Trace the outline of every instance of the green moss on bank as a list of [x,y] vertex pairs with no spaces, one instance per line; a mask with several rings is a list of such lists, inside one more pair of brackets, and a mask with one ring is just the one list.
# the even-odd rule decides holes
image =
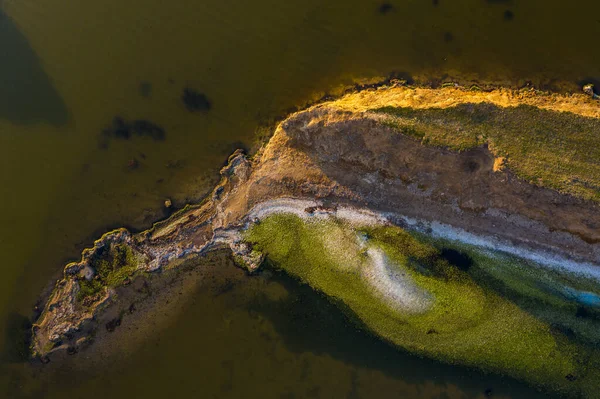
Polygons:
[[[516,260],[485,254],[472,248],[432,239],[395,228],[387,227],[362,229],[358,232],[337,220],[306,222],[293,215],[274,215],[249,229],[246,239],[266,254],[270,262],[327,295],[336,303],[340,303],[377,335],[394,344],[415,353],[451,363],[471,366],[512,376],[535,385],[574,395],[584,392],[592,392],[600,387],[600,379],[589,366],[598,341],[592,330],[599,328],[597,320],[589,319],[577,327],[568,315],[575,315],[575,307],[565,299],[553,298],[552,291],[536,284],[534,279],[522,279],[524,268],[512,273]],[[399,311],[383,299],[363,277],[363,271],[368,258],[358,236],[366,237],[367,247],[382,248],[398,272],[405,274],[434,298],[432,308],[420,314]]]
[[134,274],[137,269],[138,261],[132,249],[126,244],[121,243],[119,244],[112,244],[106,249],[102,249],[98,251],[93,258],[90,265],[94,269],[95,273],[94,278],[88,281],[84,279],[79,281],[80,290],[78,294],[78,300],[83,301],[85,298],[94,296],[101,292],[107,287],[116,287],[123,284],[129,278]]
[[600,200],[600,120],[577,115],[567,112],[556,112],[525,105],[504,108],[488,103],[471,104],[467,103],[448,108],[413,109],[409,108],[383,107],[370,111],[390,116],[383,123],[406,135],[417,138],[425,144],[446,147],[457,150],[465,150],[487,143],[497,156],[507,157],[509,167],[519,176],[532,183],[596,201]]
[[79,280],[79,291],[77,297],[78,300],[81,301],[88,297],[94,296],[102,291],[105,286],[102,283],[102,282],[96,279],[90,280]]

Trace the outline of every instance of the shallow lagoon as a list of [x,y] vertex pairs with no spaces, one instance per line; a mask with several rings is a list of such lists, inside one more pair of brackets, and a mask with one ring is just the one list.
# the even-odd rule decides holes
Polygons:
[[[592,288],[596,293],[586,292],[584,297],[598,297],[598,279],[583,272],[575,273],[543,262],[537,263],[514,255],[461,241],[461,234],[453,234],[453,239],[435,238],[437,232],[428,235],[415,231],[345,221],[331,217],[299,216],[292,214],[278,213],[251,227],[246,234],[246,239],[267,256],[268,261],[326,295],[376,335],[403,349],[452,364],[466,365],[511,376],[552,391],[575,397],[592,397],[600,384],[600,375],[597,370],[598,314],[595,306],[581,305],[579,297],[563,295],[565,291],[576,293]],[[544,254],[531,252],[538,258],[548,258]]]

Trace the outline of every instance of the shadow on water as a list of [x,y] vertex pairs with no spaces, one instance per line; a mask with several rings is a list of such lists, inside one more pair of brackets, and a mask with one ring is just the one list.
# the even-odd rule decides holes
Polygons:
[[532,398],[549,397],[513,379],[486,374],[469,368],[448,365],[405,352],[372,335],[359,321],[352,318],[352,312],[339,304],[333,304],[329,299],[317,293],[308,285],[300,283],[283,272],[274,271],[274,280],[285,286],[290,295],[286,300],[274,301],[262,298],[249,304],[250,311],[259,313],[271,321],[289,350],[297,353],[310,352],[319,355],[326,354],[351,366],[378,370],[392,378],[423,385],[433,382],[440,385],[457,384],[470,398],[491,392],[505,393]]
[[461,270],[468,271],[472,267],[473,263],[473,259],[469,255],[451,248],[441,248],[441,257],[450,263],[450,265],[454,266]]
[[29,347],[31,336],[31,323],[29,318],[17,313],[11,313],[7,318],[4,340],[4,351],[0,355],[0,363],[17,363],[27,361],[29,357]]
[[54,87],[50,79],[43,69],[42,64],[25,37],[18,29],[14,22],[2,10],[2,2],[0,2],[0,117],[14,123],[25,124],[44,122],[59,126],[65,124],[68,119],[68,113],[65,103]]

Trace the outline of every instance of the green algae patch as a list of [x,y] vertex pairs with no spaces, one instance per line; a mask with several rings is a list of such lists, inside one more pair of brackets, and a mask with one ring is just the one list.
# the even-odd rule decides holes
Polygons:
[[[356,228],[335,219],[305,221],[294,215],[276,214],[249,228],[245,237],[259,251],[263,252],[270,263],[322,292],[375,334],[399,347],[420,355],[434,358],[448,363],[464,365],[511,376],[543,388],[574,395],[592,392],[600,387],[593,365],[598,326],[597,321],[575,318],[576,306],[547,287],[537,285],[534,279],[527,280],[521,276],[529,270],[520,263],[516,272],[511,271],[519,260],[482,252],[473,247],[430,238],[394,227]],[[432,299],[430,306],[420,312],[395,307],[387,293],[367,278],[370,266],[369,250],[382,250],[389,261],[387,274],[401,276],[412,281]],[[563,280],[547,275],[548,287],[558,286]]]
[[[437,250],[441,257],[450,248],[469,259],[470,265],[467,276],[472,281],[483,289],[493,292],[515,304],[521,309],[549,325],[552,331],[559,331],[568,336],[577,338],[578,341],[595,347],[600,341],[600,290],[597,281],[592,278],[542,266],[534,262],[509,254],[480,249],[475,246],[443,239],[433,239],[421,233],[410,233],[422,243],[426,243]],[[577,299],[582,294],[590,295],[599,301],[595,306]],[[392,231],[394,235],[399,235],[398,231],[405,235],[410,234],[397,228],[378,228],[379,231]],[[420,264],[431,262],[430,258],[418,260]],[[397,241],[395,248],[390,248],[391,253],[397,250],[401,241]]]
[[600,119],[577,115],[569,112],[558,112],[527,105],[508,107],[502,107],[487,103],[465,103],[453,107],[443,108],[414,109],[407,107],[384,107],[372,109],[371,112],[388,116],[381,122],[401,133],[419,139],[425,144],[445,147],[456,150],[465,150],[488,143],[495,156],[507,158],[507,165],[520,177],[535,184],[587,199],[600,201],[600,137],[597,133],[600,129]]
[[[349,306],[359,307],[377,314],[386,314],[387,305],[377,298],[361,277],[359,268],[363,255],[360,248],[353,238],[353,232],[336,223],[313,223],[305,224],[299,217],[283,215],[274,215],[254,227],[248,232],[247,239],[254,243],[255,249],[265,253],[269,261],[331,297],[344,301]],[[335,248],[331,248],[328,242],[340,244]],[[329,237],[326,242],[320,238]]]
[[102,282],[96,279],[90,280],[79,280],[79,291],[77,295],[77,298],[80,302],[89,297],[92,297],[103,291],[105,285],[102,284]]
[[471,249],[473,256],[477,258],[476,264],[480,266],[472,272],[472,276],[479,284],[497,292],[551,327],[553,331],[558,331],[569,337],[576,337],[579,342],[595,347],[600,341],[600,308],[577,301],[577,293],[588,293],[594,295],[600,295],[600,290],[593,280],[558,272],[554,270],[542,268],[532,262],[504,254],[485,255]]

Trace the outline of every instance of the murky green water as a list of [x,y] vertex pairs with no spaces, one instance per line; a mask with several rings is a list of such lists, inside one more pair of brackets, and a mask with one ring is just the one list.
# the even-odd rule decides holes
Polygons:
[[[394,0],[390,10],[379,1],[357,0],[323,2],[316,0],[199,1],[109,0],[100,2],[53,0],[3,0],[0,13],[0,187],[0,249],[3,255],[0,285],[0,331],[18,314],[29,315],[39,293],[60,271],[65,261],[78,257],[81,249],[109,227],[124,225],[142,228],[163,215],[163,201],[170,197],[177,206],[202,197],[214,182],[218,168],[234,147],[253,143],[257,128],[294,107],[301,106],[354,81],[376,79],[394,72],[423,81],[476,80],[519,86],[529,81],[539,86],[575,90],[579,81],[600,76],[600,64],[594,45],[600,31],[600,3],[590,0],[576,2],[500,0]],[[365,398],[387,384],[408,397],[421,397],[419,386],[457,386],[445,391],[450,397],[473,396],[480,391],[461,388],[461,373],[448,371],[441,384],[429,365],[418,368],[405,366],[419,361],[378,349],[389,362],[370,361],[357,345],[342,346],[334,356],[335,348],[309,335],[306,350],[298,350],[277,325],[294,326],[294,320],[283,316],[272,326],[273,342],[251,334],[242,339],[237,329],[211,327],[216,320],[209,306],[190,305],[185,311],[198,320],[197,325],[182,317],[113,369],[98,371],[80,382],[90,393],[135,382],[148,397],[165,393],[216,392],[227,374],[223,361],[241,365],[231,372],[232,397],[245,392],[271,392],[264,386],[275,380],[291,389],[276,392],[306,395],[299,387],[321,387],[321,395],[354,393]],[[165,128],[165,141],[133,136],[128,140],[103,138],[101,131],[110,126],[115,115],[129,120],[146,119]],[[205,94],[213,105],[208,112],[189,112],[180,99],[186,86]],[[237,312],[234,321],[253,326],[253,312],[227,300],[219,305],[222,312]],[[186,351],[178,341],[201,325],[210,327],[193,351]],[[304,363],[316,369],[302,385],[297,374]],[[285,353],[279,363],[264,348],[275,344]],[[18,384],[14,368],[25,367],[13,364],[2,384]],[[11,340],[0,343],[3,354],[10,352]],[[352,381],[360,381],[361,390],[351,391]],[[262,378],[255,378],[241,370],[255,370]],[[310,349],[321,342],[316,354]]]
[[[186,287],[178,281],[169,305],[162,299],[151,314],[155,321],[135,320],[135,315],[125,317],[121,326],[103,344],[117,347],[117,354],[109,355],[96,362],[100,356],[83,352],[69,358],[64,362],[35,367],[11,368],[7,396],[18,398],[155,398],[171,395],[179,397],[226,398],[256,397],[261,398],[360,398],[364,397],[399,398],[461,398],[484,397],[485,391],[491,389],[494,397],[505,398],[521,396],[535,399],[545,397],[521,384],[459,368],[450,367],[402,353],[358,329],[331,304],[307,286],[301,286],[284,275],[267,272],[250,278],[230,263],[218,262],[202,277],[185,277],[197,282]],[[85,365],[81,365],[79,356],[92,356]]]

